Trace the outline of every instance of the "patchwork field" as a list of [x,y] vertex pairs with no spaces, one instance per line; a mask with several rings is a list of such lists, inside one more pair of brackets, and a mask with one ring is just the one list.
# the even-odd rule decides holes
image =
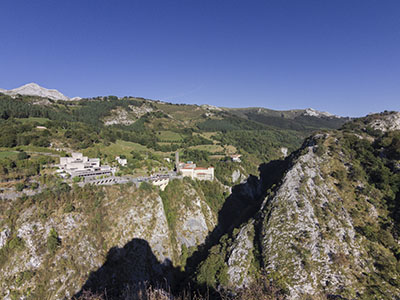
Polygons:
[[222,146],[218,145],[196,145],[198,146],[193,146],[189,148],[191,149],[195,149],[205,151],[207,151],[211,153],[221,152],[225,150],[224,149]]
[[144,146],[137,143],[130,142],[126,141],[118,140],[116,142],[106,146],[104,144],[100,144],[89,148],[82,151],[84,155],[91,157],[97,157],[99,153],[105,154],[110,157],[114,157],[119,155],[123,155],[130,156],[132,151],[139,152],[155,152]]
[[161,141],[166,142],[179,142],[183,140],[183,139],[182,135],[176,132],[170,131],[158,131],[157,134],[158,137]]

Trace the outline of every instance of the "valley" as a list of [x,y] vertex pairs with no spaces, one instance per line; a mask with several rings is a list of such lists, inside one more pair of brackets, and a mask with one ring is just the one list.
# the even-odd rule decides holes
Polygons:
[[[0,93],[0,291],[3,299],[140,299],[133,296],[146,289],[164,296],[155,299],[201,295],[202,299],[342,299],[395,299],[400,294],[399,217],[400,158],[399,113],[386,112],[356,119],[344,118],[313,110],[274,111],[262,108],[229,109],[206,105],[175,104],[135,97],[58,98],[35,86],[35,94]],[[110,173],[82,178],[70,167],[82,160],[110,167]],[[161,188],[153,182],[167,178],[169,182]],[[212,177],[204,173],[212,167]],[[63,173],[60,158],[65,160]]]

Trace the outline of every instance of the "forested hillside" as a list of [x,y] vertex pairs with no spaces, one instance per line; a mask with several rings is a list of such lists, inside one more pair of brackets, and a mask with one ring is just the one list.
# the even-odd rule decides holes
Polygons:
[[30,146],[66,150],[84,150],[102,155],[106,148],[119,143],[133,143],[129,152],[125,151],[130,161],[143,152],[169,157],[172,152],[179,150],[202,156],[205,161],[211,160],[215,163],[227,155],[238,153],[242,154],[254,172],[259,163],[280,157],[282,147],[287,148],[291,151],[300,146],[302,139],[308,135],[312,129],[339,126],[343,121],[339,119],[326,127],[326,120],[308,120],[316,123],[320,122],[319,126],[290,129],[292,120],[282,120],[287,125],[277,124],[268,124],[256,118],[252,121],[233,114],[228,110],[216,109],[210,106],[180,105],[129,97],[119,99],[114,96],[93,98],[76,101],[58,101],[28,96],[19,96],[14,99],[9,96],[0,94],[0,147],[15,149],[26,149]]

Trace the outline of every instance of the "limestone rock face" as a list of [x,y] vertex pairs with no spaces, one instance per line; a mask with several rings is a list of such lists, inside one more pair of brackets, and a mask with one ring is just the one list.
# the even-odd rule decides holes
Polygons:
[[112,110],[112,114],[104,119],[104,124],[109,126],[110,125],[120,124],[125,125],[129,125],[135,122],[135,119],[130,117],[130,116],[127,111],[123,108],[121,107],[115,108],[117,109]]
[[[312,297],[324,299],[327,295],[333,299],[396,299],[400,294],[398,267],[395,249],[400,244],[389,219],[393,213],[386,205],[387,197],[393,194],[378,189],[376,185],[367,180],[360,166],[358,146],[353,149],[349,141],[367,148],[374,143],[369,138],[361,139],[352,134],[336,132],[315,135],[307,140],[301,149],[288,158],[289,164],[279,184],[265,198],[259,210],[246,222],[221,239],[218,245],[211,250],[209,256],[199,269],[200,274],[204,279],[208,270],[215,270],[211,264],[218,256],[222,256],[226,266],[219,266],[213,284],[235,291],[239,288],[248,287],[258,274],[263,274],[277,283],[279,287],[286,291],[288,299],[308,299]],[[370,153],[368,164],[380,163],[379,152],[375,152],[376,158],[372,158]],[[383,228],[381,220],[387,220]]]
[[[271,200],[266,208],[269,214],[264,220],[262,239],[263,255],[266,270],[270,273],[278,272],[289,279],[288,287],[291,299],[296,299],[307,294],[312,295],[318,294],[321,290],[327,290],[333,293],[338,286],[348,286],[357,282],[357,278],[353,275],[349,265],[339,266],[333,257],[340,256],[347,257],[352,260],[351,267],[361,273],[367,267],[363,258],[367,254],[361,249],[360,240],[355,239],[355,231],[348,210],[342,205],[343,200],[333,184],[325,181],[320,167],[326,162],[314,153],[314,146],[306,147],[306,153],[302,155],[286,174],[276,194]],[[327,214],[330,205],[342,206],[333,214]]]
[[371,127],[377,130],[383,131],[383,132],[395,130],[400,130],[400,112],[393,112],[389,113],[385,113],[378,115],[374,115],[377,116],[370,124]]
[[1,231],[0,236],[0,249],[5,245],[10,235],[10,230],[7,225],[7,227],[6,227]]
[[177,223],[176,233],[179,247],[184,244],[187,248],[202,244],[205,240],[208,234],[216,224],[215,222],[215,218],[209,207],[199,197],[195,195],[194,190],[191,190],[192,194],[194,198],[189,207],[182,203],[180,210],[182,213],[179,217]]
[[[11,299],[25,295],[28,291],[38,299],[51,294],[51,299],[70,298],[83,289],[88,289],[96,292],[113,284],[123,292],[125,284],[154,280],[158,278],[171,280],[169,273],[170,267],[179,265],[181,246],[195,247],[202,243],[216,222],[216,216],[204,201],[202,195],[193,188],[184,195],[188,205],[179,206],[177,224],[173,229],[168,222],[163,201],[157,190],[145,191],[133,186],[124,186],[114,185],[73,191],[84,195],[73,200],[73,209],[65,209],[65,205],[61,203],[57,205],[50,203],[59,200],[50,198],[46,200],[54,209],[47,208],[47,214],[40,216],[44,211],[40,205],[34,201],[27,200],[26,204],[21,203],[20,212],[11,227],[4,222],[0,223],[0,252],[0,259],[0,299]],[[57,232],[58,244],[51,243],[51,232]],[[10,201],[10,208],[19,207],[16,199],[14,204]],[[178,204],[185,199],[177,199]],[[67,197],[74,197],[72,193]]]
[[319,111],[312,108],[308,108],[304,111],[303,115],[307,116],[320,117],[318,118],[325,117],[333,118],[337,118],[339,117],[328,112]]
[[249,285],[253,279],[254,273],[252,262],[254,261],[254,222],[252,221],[241,228],[234,242],[230,247],[228,253],[229,253],[227,263],[228,268],[227,273],[229,276],[229,280],[232,287],[239,288]]
[[155,110],[151,107],[147,105],[144,104],[140,106],[129,105],[129,111],[128,111],[121,107],[119,107],[111,111],[111,115],[104,118],[103,122],[106,126],[120,124],[125,125],[129,125],[133,123],[138,119],[147,113],[154,111]]
[[241,177],[241,173],[240,170],[234,170],[232,173],[232,182],[236,183],[240,178]]
[[116,221],[116,226],[113,227],[109,235],[110,240],[112,240],[114,245],[122,247],[134,238],[146,240],[148,243],[154,254],[160,262],[173,259],[172,248],[170,240],[170,233],[167,222],[163,205],[162,200],[159,196],[154,197],[147,197],[140,199],[140,203],[133,205],[125,211],[116,213],[119,215],[121,212],[121,217],[115,220],[115,216],[110,216],[110,221]]

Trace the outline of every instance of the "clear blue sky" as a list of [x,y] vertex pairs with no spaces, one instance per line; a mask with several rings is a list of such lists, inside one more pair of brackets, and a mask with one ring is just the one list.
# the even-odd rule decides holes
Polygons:
[[265,1],[207,0],[112,1],[96,0],[1,0],[0,8],[0,88],[11,89],[32,81],[48,88],[55,88],[70,97],[77,96],[86,97],[102,95],[129,95],[180,103],[211,104],[221,106],[237,107],[260,106],[274,109],[313,108],[341,115],[360,116],[372,112],[387,110],[400,110],[400,1],[364,0],[283,0]]

